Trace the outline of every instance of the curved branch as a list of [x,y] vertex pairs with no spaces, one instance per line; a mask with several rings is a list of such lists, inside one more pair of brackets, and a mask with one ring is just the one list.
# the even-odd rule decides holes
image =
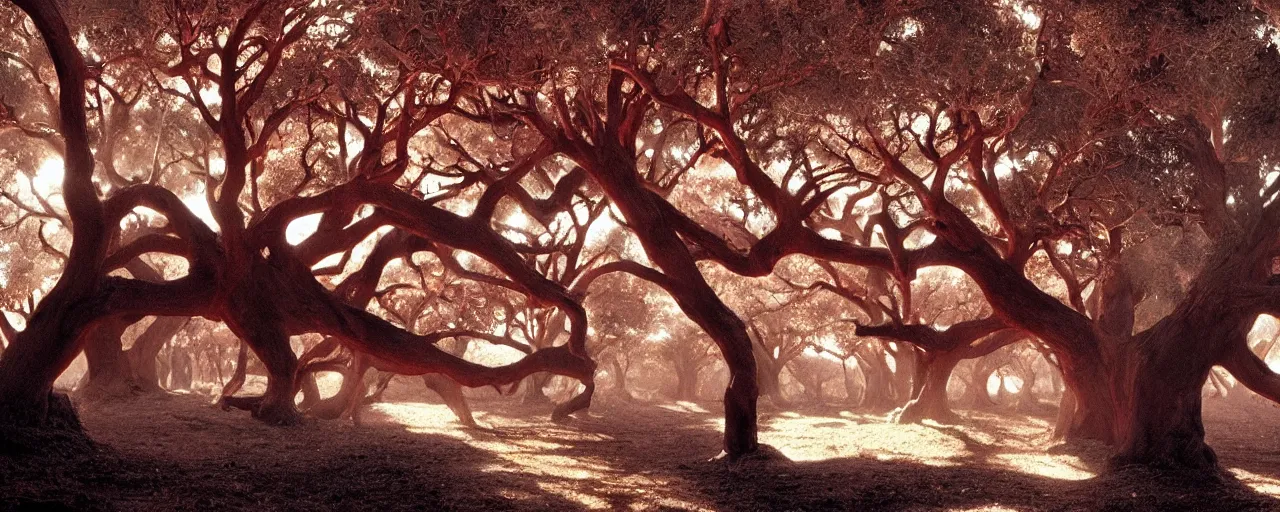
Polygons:
[[1236,343],[1230,352],[1226,354],[1220,362],[1238,381],[1254,392],[1274,402],[1280,403],[1280,376],[1271,370],[1267,364],[1249,349],[1247,343]]

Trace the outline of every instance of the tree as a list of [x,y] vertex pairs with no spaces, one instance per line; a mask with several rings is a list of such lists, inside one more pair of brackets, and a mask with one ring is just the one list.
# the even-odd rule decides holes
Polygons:
[[[224,170],[208,173],[211,217],[220,230],[216,234],[168,189],[144,182],[120,188],[103,202],[93,179],[94,159],[87,133],[84,86],[89,71],[59,8],[52,4],[19,2],[44,38],[59,78],[60,132],[65,142],[67,167],[62,189],[74,235],[64,274],[0,361],[0,415],[7,424],[42,425],[53,421],[46,412],[51,382],[83,345],[82,333],[111,318],[146,315],[203,316],[222,320],[259,355],[270,375],[267,392],[254,406],[254,415],[273,423],[294,423],[297,360],[288,343],[288,334],[314,332],[334,336],[347,345],[388,362],[400,373],[441,372],[469,386],[510,383],[536,371],[554,371],[590,382],[594,363],[585,357],[585,312],[565,290],[530,269],[510,242],[488,228],[491,209],[462,218],[392,185],[409,166],[405,147],[410,136],[453,107],[449,96],[441,106],[423,103],[437,91],[393,87],[380,104],[375,126],[365,125],[354,103],[346,101],[347,120],[366,137],[351,179],[311,196],[282,197],[265,209],[258,183],[266,169],[267,153],[285,120],[317,101],[325,88],[312,79],[303,83],[300,94],[286,93],[274,74],[295,64],[286,54],[306,60],[293,44],[317,44],[330,51],[344,39],[328,37],[332,24],[317,28],[337,4],[299,10],[260,1],[241,6],[225,25],[201,8],[174,3],[167,11],[169,41],[178,63],[160,71],[179,76],[187,91],[160,86],[163,91],[187,100],[220,141]],[[487,258],[511,279],[511,286],[565,309],[572,326],[568,344],[499,368],[483,367],[448,354],[430,343],[451,333],[426,337],[409,333],[368,312],[350,306],[316,281],[309,267],[325,255],[345,251],[383,223],[402,227],[409,233]],[[106,275],[138,255],[157,251],[186,257],[190,262],[187,276],[157,284]],[[109,253],[120,218],[140,205],[164,215],[170,234],[142,235]],[[322,241],[294,246],[285,240],[285,227],[295,218],[319,212],[331,218],[321,222]],[[360,205],[376,204],[373,220],[346,226]],[[304,152],[302,189],[310,183],[312,158]],[[399,161],[387,165],[381,156],[389,147],[399,147]],[[402,100],[390,123],[384,124],[392,100]],[[493,204],[507,194],[500,186],[488,194]],[[215,110],[201,93],[211,89],[217,93]],[[240,200],[248,192],[248,206]]]

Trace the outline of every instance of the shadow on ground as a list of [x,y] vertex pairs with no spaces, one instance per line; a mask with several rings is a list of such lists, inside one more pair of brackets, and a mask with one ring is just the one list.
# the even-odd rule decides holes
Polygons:
[[[1047,438],[1047,419],[966,412],[960,425],[901,426],[882,423],[884,418],[841,411],[765,412],[760,437],[782,454],[729,464],[707,461],[720,444],[720,414],[708,403],[646,403],[601,401],[587,417],[556,425],[546,420],[546,411],[498,402],[476,403],[483,429],[459,429],[443,405],[419,403],[378,404],[357,428],[346,422],[314,422],[294,428],[272,428],[253,421],[244,413],[224,412],[193,396],[167,396],[82,407],[82,418],[100,447],[68,457],[0,457],[0,508],[42,510],[423,510],[729,509],[1052,510],[1280,509],[1279,452],[1257,441],[1280,432],[1280,414],[1262,419],[1250,411],[1210,414],[1209,433],[1231,473],[1221,477],[1160,474],[1132,470],[1095,476],[1105,461],[1106,448],[1086,445],[1061,448]],[[1249,429],[1235,428],[1251,417]]]

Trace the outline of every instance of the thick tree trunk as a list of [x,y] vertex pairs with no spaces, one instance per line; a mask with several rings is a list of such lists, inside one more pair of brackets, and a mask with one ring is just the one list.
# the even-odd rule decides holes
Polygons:
[[1121,404],[1117,399],[1117,390],[1113,384],[1116,378],[1110,369],[1111,365],[1100,358],[1089,355],[1073,357],[1059,354],[1062,362],[1064,384],[1073,398],[1075,409],[1062,435],[1068,439],[1091,439],[1110,444],[1117,440],[1117,416],[1122,413]]
[[127,397],[142,390],[135,378],[125,353],[121,348],[121,337],[131,322],[118,317],[101,323],[91,332],[86,334],[85,353],[88,369],[81,384],[77,387],[76,394],[87,400],[98,400]]
[[62,195],[71,221],[72,244],[65,270],[55,286],[41,302],[26,327],[6,349],[0,361],[0,425],[80,429],[79,422],[65,397],[57,399],[51,391],[53,383],[80,351],[83,333],[99,318],[101,305],[94,301],[104,274],[101,270],[109,242],[102,204],[93,181],[94,158],[90,149],[86,117],[84,84],[88,70],[56,3],[27,0],[18,0],[15,4],[29,16],[42,37],[54,66],[59,86],[58,127],[64,141],[66,170],[62,184]]
[[233,291],[227,306],[228,314],[225,320],[232,332],[245,341],[263,363],[267,372],[267,388],[260,401],[252,411],[253,416],[270,424],[281,425],[295,425],[301,420],[294,401],[298,390],[294,382],[299,362],[289,341],[289,336],[284,330],[285,319],[282,315],[281,307],[298,307],[288,302],[299,299],[295,297],[269,297],[263,293],[280,293],[268,285],[283,278],[268,262],[255,260],[248,279]]
[[1205,434],[1202,419],[1202,389],[1218,354],[1169,349],[1173,347],[1191,345],[1202,332],[1189,325],[1164,328],[1158,326],[1150,335],[1136,340],[1135,352],[1117,372],[1126,399],[1120,403],[1115,415],[1118,422],[1119,451],[1113,462],[1119,464],[1140,464],[1159,467],[1216,468],[1216,454],[1204,441]]
[[920,384],[917,388],[917,392],[911,401],[897,413],[895,420],[900,423],[918,423],[926,419],[944,423],[952,423],[958,418],[948,404],[947,388],[952,372],[961,359],[958,354],[944,352],[937,354],[926,354],[919,359],[917,368]]
[[918,372],[917,368],[919,352],[912,344],[898,344],[897,350],[885,350],[894,357],[895,367],[889,372],[892,394],[892,407],[899,407],[904,405],[913,398],[918,385],[915,381]]
[[873,352],[868,358],[858,354],[857,359],[864,378],[863,397],[860,407],[870,412],[876,413],[892,409],[895,405],[891,380],[892,374],[883,358],[883,353]]

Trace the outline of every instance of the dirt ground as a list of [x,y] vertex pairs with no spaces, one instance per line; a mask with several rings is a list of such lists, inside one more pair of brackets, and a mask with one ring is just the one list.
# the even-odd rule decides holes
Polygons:
[[597,401],[589,416],[558,425],[547,420],[548,407],[517,406],[512,399],[474,402],[482,429],[460,429],[444,405],[410,402],[381,403],[365,414],[363,426],[337,421],[317,421],[290,428],[268,427],[239,411],[223,412],[198,395],[170,395],[79,407],[84,424],[98,446],[57,456],[0,456],[0,510],[556,510],[599,509],[632,510],[869,510],[1280,510],[1280,408],[1208,400],[1206,428],[1228,474],[1221,478],[1159,475],[1137,470],[1103,472],[1107,450],[1097,446],[1060,446],[1049,440],[1050,418],[967,412],[960,426],[905,426],[886,424],[883,418],[834,409],[788,412],[763,409],[760,438],[781,454],[729,464],[707,460],[718,452],[721,421],[714,403]]

